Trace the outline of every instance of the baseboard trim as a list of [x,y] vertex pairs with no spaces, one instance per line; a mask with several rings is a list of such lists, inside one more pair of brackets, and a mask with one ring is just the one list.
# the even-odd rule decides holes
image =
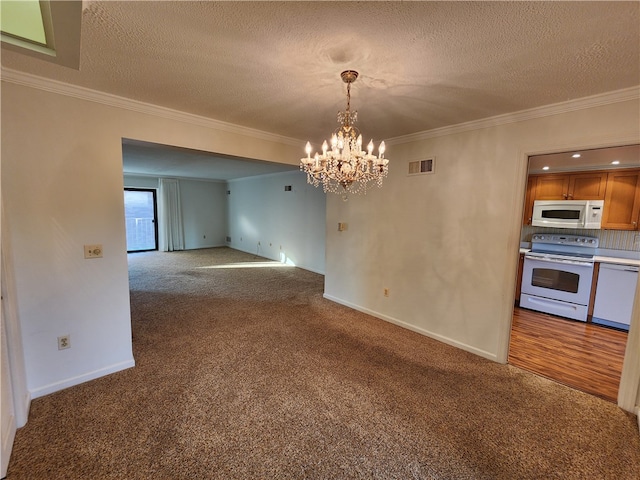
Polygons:
[[134,367],[136,362],[133,359],[115,364],[74,377],[57,382],[29,391],[32,399],[38,398],[55,392],[67,388],[117,372],[123,370]]
[[30,392],[26,392],[19,401],[20,401],[22,405],[16,406],[16,418],[17,428],[20,428],[26,425],[28,419],[32,397]]
[[423,335],[434,339],[444,343],[469,352],[490,360],[497,362],[497,354],[485,351],[464,343],[454,340],[450,338],[416,326],[395,318],[340,299],[324,293],[323,297],[334,302],[364,313]]
[[640,406],[638,406],[635,408],[635,412],[637,420],[639,431],[640,433]]
[[[253,255],[265,258],[272,261],[282,263],[279,258],[275,258],[269,257],[264,254],[258,253],[255,251],[251,251],[241,248],[234,244],[230,243],[225,245],[229,248],[236,250]],[[309,271],[316,274],[325,275],[325,272],[317,269],[306,266],[302,264],[298,264],[294,265],[290,265],[292,267],[298,268]]]
[[185,247],[184,251],[200,250],[207,249],[225,247],[228,245],[225,243],[221,243],[219,244],[215,244],[198,246],[190,247]]
[[[13,448],[13,442],[16,437],[16,417],[13,415],[11,415],[8,422],[3,426],[2,439],[2,452],[3,456],[2,461],[2,465],[0,473],[0,477],[5,478],[9,465],[9,461],[11,457],[11,451]],[[4,458],[4,453],[9,452],[8,458]],[[4,419],[2,423],[5,423]]]

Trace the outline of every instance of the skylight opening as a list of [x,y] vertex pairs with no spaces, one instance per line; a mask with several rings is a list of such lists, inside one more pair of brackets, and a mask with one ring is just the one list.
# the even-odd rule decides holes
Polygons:
[[55,56],[52,21],[49,1],[29,0],[2,0],[0,4],[0,28],[2,36],[2,41],[8,43],[42,53]]

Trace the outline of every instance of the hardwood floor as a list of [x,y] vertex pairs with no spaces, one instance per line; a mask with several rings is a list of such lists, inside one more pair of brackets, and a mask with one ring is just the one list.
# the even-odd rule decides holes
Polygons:
[[628,333],[597,325],[565,319],[542,313],[516,307],[514,311],[509,356],[509,363],[513,365],[605,399],[616,402]]

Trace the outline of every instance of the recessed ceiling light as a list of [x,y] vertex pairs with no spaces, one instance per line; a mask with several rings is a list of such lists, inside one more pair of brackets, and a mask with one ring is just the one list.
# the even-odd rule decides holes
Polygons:
[[581,154],[580,153],[576,153],[571,156],[574,158],[580,158],[581,156]]
[[611,162],[611,164],[616,165],[620,164],[620,161],[619,160],[615,160]]
[[541,169],[544,170],[549,170],[550,167],[549,166],[545,166]]

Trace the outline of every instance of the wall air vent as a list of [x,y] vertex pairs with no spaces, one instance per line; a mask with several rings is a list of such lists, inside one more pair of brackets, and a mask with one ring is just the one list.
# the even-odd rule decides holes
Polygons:
[[409,176],[434,173],[435,167],[435,157],[428,159],[409,162],[408,173]]

